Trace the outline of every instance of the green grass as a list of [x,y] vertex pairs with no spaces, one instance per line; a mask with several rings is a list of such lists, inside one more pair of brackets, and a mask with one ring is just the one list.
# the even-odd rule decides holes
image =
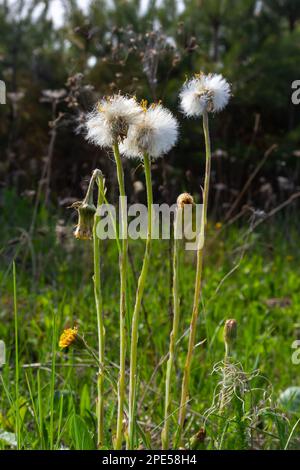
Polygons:
[[[209,244],[205,259],[203,303],[199,318],[197,341],[192,368],[191,390],[184,439],[186,446],[210,449],[258,448],[262,449],[299,448],[300,408],[291,413],[280,405],[279,396],[287,387],[300,385],[299,366],[291,364],[292,343],[299,335],[300,290],[299,235],[291,223],[285,236],[283,219],[262,224],[254,233],[246,236],[248,227],[230,227],[218,232],[211,221],[208,237]],[[97,349],[97,321],[93,295],[92,270],[92,244],[72,239],[70,219],[67,224],[71,233],[59,244],[55,237],[55,219],[43,211],[39,214],[36,232],[30,247],[25,237],[20,240],[13,240],[20,233],[17,227],[28,227],[30,223],[30,208],[8,196],[0,235],[2,239],[0,281],[1,290],[0,309],[0,338],[6,342],[7,360],[1,371],[0,384],[0,448],[18,447],[28,449],[96,449],[96,421],[95,410],[97,365],[85,349],[69,348],[68,352],[58,350],[58,339],[63,328],[77,323],[81,334],[92,348]],[[163,423],[166,361],[158,365],[168,351],[171,322],[169,241],[155,241],[141,315],[139,345],[138,444],[148,448],[160,448],[160,435]],[[116,430],[118,361],[119,355],[119,283],[117,247],[113,241],[107,241],[102,251],[105,255],[102,266],[104,313],[105,317],[107,378],[105,385],[105,446],[110,449]],[[211,408],[215,389],[221,377],[212,373],[215,365],[224,358],[223,327],[226,318],[235,318],[238,323],[238,338],[235,350],[235,358],[249,375],[259,369],[256,377],[249,381],[243,404],[235,396],[223,413]],[[174,434],[188,336],[187,332],[192,308],[195,267],[195,253],[180,251],[180,276],[181,318],[176,357],[176,373],[173,377],[173,417],[171,429]],[[139,274],[144,246],[142,241],[130,241],[130,251],[135,273]],[[136,279],[130,266],[128,274],[128,310],[131,315],[134,302]],[[206,435],[204,442],[191,438],[205,425]],[[286,299],[283,306],[269,300],[274,298]],[[16,276],[13,276],[12,258],[15,258]],[[237,265],[229,277],[225,276]],[[128,330],[131,321],[127,318]]]

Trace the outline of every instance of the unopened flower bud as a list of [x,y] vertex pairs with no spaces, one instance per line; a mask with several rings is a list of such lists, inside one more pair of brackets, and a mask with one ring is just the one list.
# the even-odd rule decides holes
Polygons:
[[192,196],[188,193],[183,193],[179,195],[177,199],[177,207],[180,208],[184,208],[185,205],[189,204],[193,205],[194,204],[194,200]]
[[190,449],[194,450],[199,449],[203,449],[206,436],[206,432],[204,428],[200,428],[200,430],[193,436],[192,437],[190,441]]
[[237,335],[237,321],[234,319],[229,319],[227,320],[226,320],[224,328],[224,340],[225,344],[229,346],[233,344],[235,342]]

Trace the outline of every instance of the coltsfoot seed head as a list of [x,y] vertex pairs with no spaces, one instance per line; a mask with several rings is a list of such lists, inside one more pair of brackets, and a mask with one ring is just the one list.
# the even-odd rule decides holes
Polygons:
[[222,110],[227,104],[231,95],[231,88],[229,84],[223,76],[219,74],[210,74],[206,75],[202,73],[196,75],[185,83],[182,88],[179,95],[180,101],[180,106],[183,113],[188,117],[195,117],[200,116],[205,112],[217,112]]
[[142,159],[145,153],[152,159],[156,159],[163,156],[170,151],[172,147],[176,144],[178,136],[178,122],[171,112],[160,104],[152,104],[147,109],[145,101],[142,105],[143,112],[138,121],[134,124],[129,126],[127,137],[120,143],[120,151],[124,157],[131,158],[138,158]]
[[111,147],[118,141],[120,141],[126,137],[130,125],[136,124],[140,119],[144,111],[134,97],[122,96],[120,93],[115,95],[103,98],[95,107],[93,111],[87,115],[86,122],[86,131],[87,129],[86,139],[96,145],[104,148]]

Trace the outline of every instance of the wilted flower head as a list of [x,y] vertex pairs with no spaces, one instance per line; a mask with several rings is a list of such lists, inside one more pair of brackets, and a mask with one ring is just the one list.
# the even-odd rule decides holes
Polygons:
[[94,222],[94,217],[96,212],[96,208],[93,201],[93,191],[96,180],[102,178],[103,180],[103,175],[100,169],[95,169],[92,174],[88,187],[85,198],[81,201],[77,201],[73,203],[71,207],[76,209],[78,213],[78,223],[74,232],[75,238],[82,240],[88,240],[92,239]]
[[88,114],[86,122],[87,134],[86,136],[87,140],[101,147],[110,147],[117,141],[119,141],[125,138],[127,134],[129,126],[137,123],[139,120],[142,113],[142,108],[137,102],[135,98],[130,98],[118,94],[112,96],[103,98],[96,106],[94,110]]
[[155,159],[167,153],[176,143],[178,135],[178,122],[171,112],[165,108],[160,104],[152,104],[148,109],[144,101],[143,106],[143,114],[136,124],[129,126],[129,128],[127,136],[120,145],[120,150],[123,155],[129,158],[142,158],[144,154],[148,154],[150,158]]
[[94,216],[96,212],[96,208],[95,205],[84,201],[80,202],[77,202],[72,205],[78,212],[78,223],[75,229],[74,234],[75,238],[82,240],[91,240],[93,232]]
[[222,110],[228,103],[231,93],[230,84],[219,74],[210,74],[206,75],[201,73],[185,83],[182,88],[179,96],[180,98],[180,105],[183,112],[189,117],[202,115],[204,111],[211,112],[217,112]]

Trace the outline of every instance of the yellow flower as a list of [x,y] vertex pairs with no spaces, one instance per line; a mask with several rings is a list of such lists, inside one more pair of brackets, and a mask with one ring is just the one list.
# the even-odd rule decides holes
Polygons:
[[293,261],[294,257],[292,255],[288,255],[287,254],[286,259],[288,262]]
[[62,348],[66,348],[68,347],[76,340],[78,332],[78,328],[76,327],[72,328],[69,328],[64,330],[60,337],[59,343],[59,347]]
[[222,228],[222,223],[221,222],[217,222],[215,225],[215,227],[218,231],[219,230]]

